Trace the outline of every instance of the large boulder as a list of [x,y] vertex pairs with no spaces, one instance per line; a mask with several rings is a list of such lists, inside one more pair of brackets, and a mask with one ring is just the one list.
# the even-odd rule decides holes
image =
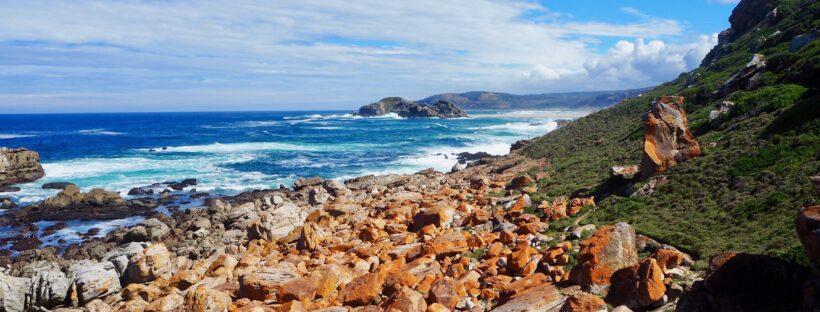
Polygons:
[[3,273],[0,273],[0,311],[15,312],[24,312],[26,291],[31,280],[27,278],[15,277],[9,276]]
[[683,108],[685,98],[678,96],[666,96],[655,100],[646,116],[645,125],[645,137],[643,158],[640,171],[643,177],[648,177],[663,173],[669,168],[677,164],[701,155],[700,146],[689,130],[686,114]]
[[588,239],[581,242],[578,257],[579,264],[572,272],[572,278],[583,287],[590,289],[594,293],[598,293],[607,288],[614,273],[619,270],[638,264],[638,254],[636,244],[636,232],[629,224],[621,222],[616,224],[603,227],[598,230]]
[[0,186],[3,186],[18,183],[30,182],[38,179],[44,176],[44,171],[40,162],[40,158],[37,152],[28,150],[24,148],[0,148]]
[[25,307],[32,310],[36,307],[41,307],[49,309],[61,304],[65,301],[71,281],[66,276],[62,271],[38,271],[32,278],[26,297]]
[[72,280],[69,291],[69,296],[74,306],[80,306],[98,298],[103,298],[109,295],[120,292],[121,288],[120,280],[113,263],[106,261],[102,262],[82,261],[71,265],[68,270],[68,274]]
[[277,239],[287,235],[296,228],[303,225],[308,213],[291,202],[286,202],[278,207],[261,213],[258,218],[249,225],[248,230],[248,238],[253,239],[264,239],[268,240]]
[[564,302],[564,298],[554,285],[549,283],[545,283],[538,286],[530,288],[513,296],[509,301],[491,310],[493,312],[512,312],[535,311],[543,312],[557,310]]
[[160,277],[169,278],[172,272],[171,255],[165,245],[161,243],[156,243],[148,246],[140,253],[130,259],[124,275],[124,279],[129,282],[134,282],[138,283],[149,282]]

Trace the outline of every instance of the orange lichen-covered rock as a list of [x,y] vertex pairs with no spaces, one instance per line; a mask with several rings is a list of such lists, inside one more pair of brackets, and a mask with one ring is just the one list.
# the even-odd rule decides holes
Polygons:
[[647,177],[662,173],[672,166],[690,159],[701,156],[701,150],[698,143],[690,132],[686,115],[683,108],[684,102],[684,97],[678,96],[664,96],[652,102],[650,110],[646,116],[645,127],[644,151],[640,171],[642,176]]
[[427,309],[427,304],[423,295],[419,292],[406,287],[403,287],[384,302],[385,311],[414,312],[425,312]]
[[185,303],[186,311],[203,312],[220,312],[227,311],[232,302],[231,298],[227,293],[213,289],[209,289],[206,287],[197,287],[193,289],[189,289],[185,299]]
[[380,295],[384,282],[377,273],[369,273],[358,277],[345,286],[342,291],[343,302],[348,305],[364,305],[368,304]]
[[657,260],[658,265],[665,274],[669,269],[677,268],[683,262],[684,256],[681,252],[675,250],[667,249],[658,249],[651,257]]
[[606,304],[603,299],[588,293],[582,292],[577,293],[569,296],[563,306],[561,307],[560,312],[592,312],[607,311]]
[[574,279],[578,284],[597,292],[609,285],[612,274],[620,269],[638,264],[638,259],[635,230],[628,224],[622,222],[613,225],[602,227],[588,239],[582,242],[578,258],[579,265],[573,271]]
[[270,268],[266,268],[261,270],[243,275],[239,277],[239,293],[240,297],[263,301],[276,299],[281,285],[286,282],[298,278],[296,274],[286,271],[278,270]]
[[638,271],[638,284],[636,300],[639,306],[647,306],[657,301],[662,298],[666,291],[666,288],[664,284],[664,274],[654,258],[648,258],[641,262]]
[[466,292],[463,287],[456,281],[449,277],[444,277],[435,282],[430,290],[429,299],[431,303],[439,303],[452,310],[466,294]]
[[439,206],[437,207],[429,208],[419,212],[413,218],[411,230],[415,231],[419,231],[424,227],[428,225],[434,225],[440,228],[448,226],[452,222],[453,218],[456,213],[455,208],[448,206]]
[[498,312],[511,312],[534,311],[548,311],[556,307],[563,302],[563,297],[555,287],[548,283],[547,283],[531,288],[514,296],[508,301],[502,305],[495,308],[491,311]]

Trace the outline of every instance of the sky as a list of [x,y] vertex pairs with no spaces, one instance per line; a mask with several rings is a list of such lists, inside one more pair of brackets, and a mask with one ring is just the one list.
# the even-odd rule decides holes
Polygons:
[[729,27],[728,18],[737,0],[542,0],[538,1],[438,0],[391,1],[377,0],[261,0],[163,1],[158,0],[80,1],[13,0],[0,2],[0,113],[61,112],[285,110],[351,109],[393,95],[417,100],[438,93],[482,90],[522,94],[638,88],[658,85],[698,66],[704,55],[717,43],[717,33]]

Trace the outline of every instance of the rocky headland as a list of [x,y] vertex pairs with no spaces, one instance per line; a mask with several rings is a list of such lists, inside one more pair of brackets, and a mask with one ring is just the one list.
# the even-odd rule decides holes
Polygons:
[[0,148],[0,191],[10,191],[15,190],[10,185],[18,183],[30,182],[40,178],[45,174],[40,163],[40,158],[37,152],[28,150],[24,148]]
[[456,118],[467,117],[467,115],[463,110],[448,102],[444,101],[439,101],[429,105],[424,103],[407,100],[399,97],[389,97],[380,100],[380,101],[363,106],[354,114],[361,116],[368,117],[382,116],[390,113],[394,113],[403,118]]

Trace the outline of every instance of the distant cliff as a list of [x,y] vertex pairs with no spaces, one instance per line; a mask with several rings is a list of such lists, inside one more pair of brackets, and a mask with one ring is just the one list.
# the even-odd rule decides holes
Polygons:
[[449,93],[434,95],[418,101],[424,103],[435,103],[439,101],[446,101],[464,109],[541,109],[564,108],[604,108],[615,104],[627,98],[635,97],[648,89],[631,89],[633,90],[581,92],[536,94],[530,95],[519,95],[504,93],[477,91],[462,93]]
[[452,118],[467,117],[467,114],[460,108],[446,101],[438,101],[433,104],[422,103],[408,100],[398,97],[388,97],[377,102],[366,105],[360,108],[356,113],[358,115],[368,117],[386,115],[384,114],[394,113],[406,118],[422,118],[427,117]]

